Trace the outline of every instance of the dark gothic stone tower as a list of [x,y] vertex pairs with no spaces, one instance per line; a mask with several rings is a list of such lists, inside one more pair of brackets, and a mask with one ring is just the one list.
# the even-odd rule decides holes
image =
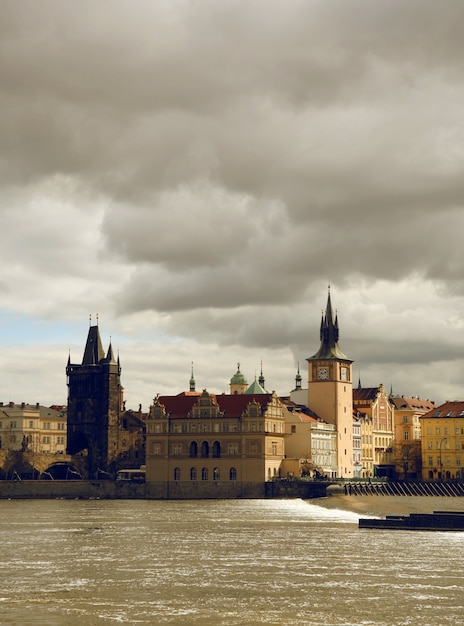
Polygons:
[[118,454],[119,419],[122,408],[122,389],[120,381],[121,370],[119,360],[114,359],[111,342],[106,357],[103,350],[98,326],[90,326],[84,353],[82,364],[72,364],[69,357],[66,370],[68,390],[67,453],[73,455],[80,454],[87,455],[87,469],[89,478],[94,478],[98,470],[111,471]]

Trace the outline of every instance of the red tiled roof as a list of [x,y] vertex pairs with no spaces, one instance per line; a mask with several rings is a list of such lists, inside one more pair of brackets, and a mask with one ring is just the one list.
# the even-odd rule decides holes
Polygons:
[[[228,394],[214,395],[216,394],[209,394],[216,400],[220,410],[226,417],[237,417],[242,415],[250,403],[254,401],[258,402],[261,406],[262,410],[266,408],[273,394],[236,394],[232,395]],[[192,408],[198,402],[200,395],[189,395],[181,394],[174,396],[160,396],[158,399],[159,403],[163,405],[171,418],[185,418]]]
[[429,411],[435,408],[435,404],[431,401],[413,397],[411,398],[403,396],[396,396],[391,398],[391,400],[395,406],[396,410],[402,410],[425,411]]
[[439,406],[434,408],[428,412],[421,416],[421,418],[431,418],[460,417],[464,418],[464,401],[448,401],[443,404]]
[[353,388],[353,401],[374,401],[377,396],[379,392],[378,386],[373,388]]

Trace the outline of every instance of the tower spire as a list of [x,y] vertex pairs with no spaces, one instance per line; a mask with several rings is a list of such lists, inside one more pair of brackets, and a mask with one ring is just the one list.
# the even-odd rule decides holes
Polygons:
[[321,344],[319,350],[311,359],[326,359],[331,358],[349,360],[340,349],[338,345],[339,337],[338,314],[333,312],[331,300],[330,285],[329,285],[327,302],[325,311],[322,315],[320,330],[320,338]]
[[95,365],[99,363],[104,357],[104,353],[101,340],[98,326],[90,326],[89,330],[83,358],[82,365]]
[[261,386],[261,387],[265,388],[265,379],[263,373],[263,362],[261,358],[261,366],[260,375],[258,379],[258,381]]
[[300,362],[298,359],[297,373],[295,379],[295,391],[301,390],[302,384],[302,378],[300,372]]
[[191,375],[189,383],[189,388],[190,392],[194,392],[195,390],[195,380],[193,370],[193,362],[192,360],[191,367]]

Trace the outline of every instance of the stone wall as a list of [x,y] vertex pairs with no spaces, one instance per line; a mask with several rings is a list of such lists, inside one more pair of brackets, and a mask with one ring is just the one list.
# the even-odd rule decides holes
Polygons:
[[160,482],[151,482],[146,484],[128,483],[119,483],[111,481],[61,480],[26,480],[20,481],[0,480],[0,499],[32,499],[36,498],[51,499],[61,498],[69,499],[228,499],[247,498],[251,499],[268,498],[304,498],[325,497],[327,483],[319,482],[271,482],[267,483],[193,482],[187,481],[174,483]]

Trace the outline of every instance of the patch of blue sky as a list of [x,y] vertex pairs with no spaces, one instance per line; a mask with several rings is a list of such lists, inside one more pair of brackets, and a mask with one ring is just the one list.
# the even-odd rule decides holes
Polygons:
[[82,344],[85,340],[87,333],[88,325],[79,321],[78,323],[67,320],[47,319],[0,310],[0,345],[4,347],[8,346],[25,345],[38,345],[47,344],[64,345]]

